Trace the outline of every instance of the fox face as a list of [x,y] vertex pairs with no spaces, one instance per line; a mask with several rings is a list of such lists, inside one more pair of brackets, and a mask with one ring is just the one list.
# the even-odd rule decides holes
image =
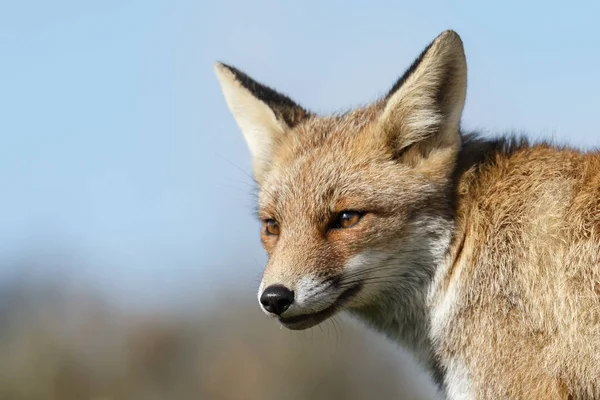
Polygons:
[[460,145],[459,124],[466,93],[466,63],[461,40],[455,32],[447,31],[436,38],[383,98],[367,106],[338,115],[320,116],[301,107],[287,97],[255,81],[234,67],[218,63],[215,68],[227,102],[247,142],[253,157],[254,174],[258,188],[258,214],[262,223],[261,236],[268,258],[258,296],[262,309],[289,329],[305,329],[318,324],[343,309],[365,314],[391,298],[400,296],[407,302],[422,301],[420,287],[430,280],[434,266],[444,254],[451,237],[453,218],[452,178]]

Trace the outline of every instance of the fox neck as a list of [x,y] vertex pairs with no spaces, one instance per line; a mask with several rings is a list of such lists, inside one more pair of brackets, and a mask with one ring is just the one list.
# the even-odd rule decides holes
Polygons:
[[442,373],[437,364],[430,338],[430,310],[428,306],[428,293],[437,270],[442,263],[452,238],[453,222],[444,217],[425,217],[415,222],[415,228],[417,233],[406,247],[410,250],[397,258],[397,272],[385,287],[369,305],[349,310],[355,315],[373,328],[410,351],[415,358],[432,376],[439,384],[443,379]]

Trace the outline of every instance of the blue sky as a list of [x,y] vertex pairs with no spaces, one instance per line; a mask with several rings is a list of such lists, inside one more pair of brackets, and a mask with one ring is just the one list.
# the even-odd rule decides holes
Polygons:
[[93,1],[57,0],[52,2],[25,0],[0,4],[0,264],[0,270],[8,274],[27,265],[27,274],[58,274],[59,279],[91,283],[139,303],[158,303],[185,293],[204,295],[235,284],[252,292],[256,287],[264,260],[252,211],[249,153],[222,97],[212,70],[215,60],[232,63],[262,81],[286,93],[310,109],[323,112],[341,110],[370,101],[386,91],[429,41],[443,30],[453,28],[463,37],[469,63],[469,84],[464,126],[494,133],[515,130],[587,147],[600,145],[600,32],[597,28],[600,6],[598,2],[563,3],[506,1],[501,3],[441,1],[437,2],[273,1]]

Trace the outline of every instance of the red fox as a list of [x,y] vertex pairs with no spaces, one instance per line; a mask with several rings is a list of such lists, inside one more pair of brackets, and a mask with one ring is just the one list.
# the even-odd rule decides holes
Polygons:
[[411,351],[449,399],[547,399],[600,398],[600,156],[546,143],[531,144],[515,137],[491,139],[460,131],[460,122],[466,94],[467,69],[462,40],[454,31],[445,31],[429,45],[383,98],[368,105],[339,115],[319,116],[296,104],[291,99],[255,81],[236,68],[218,62],[215,68],[226,100],[248,144],[253,160],[254,175],[259,188],[258,212],[262,225],[262,242],[269,257],[258,295],[262,309],[289,329],[307,329],[344,310]]

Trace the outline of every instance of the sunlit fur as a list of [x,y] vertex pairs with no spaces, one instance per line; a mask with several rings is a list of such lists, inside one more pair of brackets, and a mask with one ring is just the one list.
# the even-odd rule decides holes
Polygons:
[[[232,67],[218,63],[216,68],[223,90],[254,155],[255,175],[259,189],[259,217],[263,220],[277,220],[280,234],[268,235],[263,228],[262,240],[269,257],[259,292],[275,283],[295,291],[295,301],[278,319],[290,329],[306,329],[344,309],[413,352],[450,399],[556,399],[600,397],[600,155],[508,138],[488,139],[460,132],[459,124],[466,93],[466,62],[461,40],[456,33],[447,30],[432,42],[386,96],[370,105],[337,116],[317,116]],[[361,211],[363,217],[348,229],[330,229],[332,217],[344,210]]]

